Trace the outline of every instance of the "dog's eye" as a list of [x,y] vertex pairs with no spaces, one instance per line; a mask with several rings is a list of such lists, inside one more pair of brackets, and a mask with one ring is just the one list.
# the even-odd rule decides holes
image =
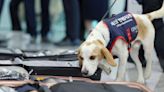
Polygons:
[[97,56],[90,56],[90,60],[94,60],[96,57]]

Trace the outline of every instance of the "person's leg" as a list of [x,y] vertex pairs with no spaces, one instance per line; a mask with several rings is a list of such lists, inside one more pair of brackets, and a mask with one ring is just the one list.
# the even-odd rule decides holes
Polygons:
[[79,32],[80,34],[80,14],[79,10],[80,12],[78,0],[63,0],[64,7],[66,19],[66,34],[71,40],[72,41],[79,39],[79,34],[80,36]]
[[161,29],[156,31],[155,38],[155,47],[157,54],[158,55],[160,64],[163,70],[164,73],[164,61],[163,63],[164,59],[164,47],[163,49],[164,45],[164,40],[160,40],[163,39],[164,39],[164,35],[163,37],[164,31],[164,27],[162,28]]
[[42,40],[46,39],[45,40],[47,39],[47,35],[50,29],[50,21],[49,16],[50,18],[49,11],[49,0],[41,0],[41,18],[42,24],[41,25],[42,27],[41,32]]
[[64,12],[65,12],[66,28],[66,34],[65,38],[60,42],[54,44],[56,45],[61,46],[75,46],[80,45],[80,13],[79,4],[78,0],[63,0]]
[[81,22],[80,29],[80,40],[83,41],[85,40],[85,27],[84,23],[85,19],[84,21],[83,7],[84,7],[83,0],[79,0],[80,10],[80,18]]
[[[162,5],[163,0],[150,0],[152,1],[148,0],[142,0],[141,5],[142,3],[143,13],[143,14],[151,12],[156,10],[160,8]],[[157,32],[163,32],[161,30],[164,24],[162,19],[155,19],[157,20],[153,20],[152,22],[154,26],[156,31],[156,35],[159,33]],[[145,61],[143,48],[142,45],[139,51],[139,57],[142,62],[141,62],[143,67],[147,66],[146,65],[146,61]],[[161,38],[158,37],[160,36],[156,36],[156,39],[155,42],[159,41],[157,40],[158,38],[161,39]],[[156,45],[156,50],[158,45],[154,44]],[[163,45],[159,45],[160,48],[160,46],[163,47],[161,46]],[[157,49],[157,53],[158,55],[158,51]],[[159,43],[161,44],[161,42]]]
[[0,16],[2,11],[4,0],[0,0]]
[[19,4],[20,4],[22,0],[11,0],[10,5],[10,13],[12,26],[12,30],[16,30],[17,31],[21,30],[21,27],[18,15],[18,12],[19,8],[18,10]]
[[26,21],[27,25],[27,31],[31,36],[35,38],[37,35],[36,26],[36,22],[35,9],[34,4],[35,6],[34,2],[35,4],[34,0],[24,0],[25,8]]

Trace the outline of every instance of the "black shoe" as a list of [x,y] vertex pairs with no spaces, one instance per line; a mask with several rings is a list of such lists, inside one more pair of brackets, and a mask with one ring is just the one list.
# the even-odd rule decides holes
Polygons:
[[67,38],[68,39],[63,39],[61,42],[55,43],[55,45],[60,46],[78,46],[82,43],[81,42],[79,39],[71,40]]
[[42,37],[42,41],[41,39],[42,43],[51,43],[51,41],[46,37]]
[[81,44],[81,41],[78,39],[76,39],[70,42],[73,44],[71,45],[78,46]]

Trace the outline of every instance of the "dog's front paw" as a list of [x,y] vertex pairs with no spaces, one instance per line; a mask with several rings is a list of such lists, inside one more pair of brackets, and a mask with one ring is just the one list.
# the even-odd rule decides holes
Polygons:
[[144,84],[145,82],[144,78],[141,78],[136,81],[139,83]]

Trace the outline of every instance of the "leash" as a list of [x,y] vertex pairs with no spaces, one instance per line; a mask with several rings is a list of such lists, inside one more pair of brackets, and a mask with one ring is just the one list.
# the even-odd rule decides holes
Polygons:
[[113,7],[117,0],[114,0],[114,1],[110,7],[109,5],[109,8],[101,19],[102,20],[106,17],[108,13],[110,13],[111,8]]

